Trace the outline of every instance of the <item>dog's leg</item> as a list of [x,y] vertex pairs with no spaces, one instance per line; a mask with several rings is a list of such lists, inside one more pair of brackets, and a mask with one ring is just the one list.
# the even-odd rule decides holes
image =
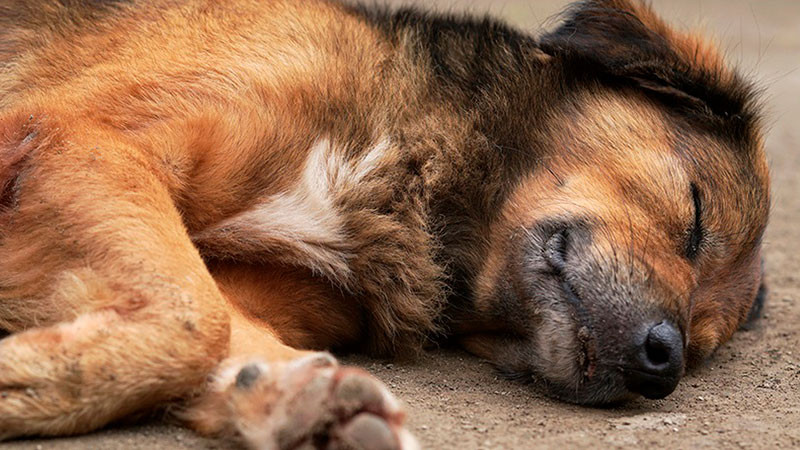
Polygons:
[[0,439],[28,435],[61,435],[90,431],[126,415],[186,395],[203,386],[208,375],[228,353],[229,321],[221,294],[185,230],[154,158],[124,140],[72,121],[54,122],[54,114],[41,120],[27,115],[0,119],[0,154],[22,154],[1,171],[4,196],[0,220],[0,317],[15,333],[0,341]]
[[[305,281],[285,272],[280,276],[270,276],[270,268],[264,268],[260,277],[254,277],[259,270],[251,267],[239,267],[212,271],[222,291],[236,308],[231,310],[231,357],[222,363],[211,381],[207,393],[189,410],[186,418],[193,428],[204,434],[230,436],[253,448],[266,449],[323,448],[374,449],[417,449],[416,441],[403,426],[404,416],[399,404],[382,383],[361,369],[340,366],[329,353],[297,350],[282,343],[278,335],[285,338],[298,331],[284,311],[267,313],[257,318],[239,312],[251,297],[260,297],[263,302],[275,302],[280,310],[293,309],[303,312],[303,305],[321,302],[320,294],[330,295],[325,305],[317,304],[331,322],[339,322],[339,326],[352,330],[358,330],[360,315],[349,313],[352,307],[323,282]],[[276,299],[269,292],[295,292],[290,302]],[[296,342],[316,347],[319,342],[308,334],[304,342],[295,338]],[[348,340],[352,337],[343,329],[344,339]],[[306,322],[313,322],[314,317],[305,317]]]

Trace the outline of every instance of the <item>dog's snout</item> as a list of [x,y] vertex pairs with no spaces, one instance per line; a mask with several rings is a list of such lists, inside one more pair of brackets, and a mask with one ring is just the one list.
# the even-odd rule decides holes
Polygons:
[[628,389],[647,398],[655,399],[665,397],[671,393],[675,388],[682,375],[684,362],[683,351],[683,338],[679,330],[674,325],[667,321],[663,321],[653,325],[644,327],[643,332],[638,335],[637,341],[633,348],[633,353],[630,366],[626,370],[626,384]]

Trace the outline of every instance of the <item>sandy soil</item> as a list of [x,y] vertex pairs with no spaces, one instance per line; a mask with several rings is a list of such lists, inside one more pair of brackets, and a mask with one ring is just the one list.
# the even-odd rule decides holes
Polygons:
[[[655,8],[676,23],[689,27],[701,24],[720,39],[730,58],[758,79],[767,92],[770,130],[768,144],[774,178],[774,208],[766,242],[766,262],[771,292],[765,317],[754,330],[739,333],[702,367],[687,376],[673,395],[663,401],[638,401],[613,409],[589,409],[557,402],[527,388],[498,378],[489,366],[468,355],[453,351],[432,352],[414,363],[394,363],[355,357],[344,360],[362,366],[384,380],[407,405],[411,428],[426,449],[458,449],[553,447],[785,448],[800,448],[800,265],[800,150],[800,3],[793,0],[750,1],[734,0],[653,0]],[[83,437],[45,441],[23,441],[0,445],[3,449],[67,449],[90,448],[117,449],[226,448],[220,443],[199,438],[179,428],[156,423],[143,426],[113,429]],[[531,30],[549,21],[565,2],[549,0],[539,1],[437,0],[445,8],[483,12],[489,10]]]

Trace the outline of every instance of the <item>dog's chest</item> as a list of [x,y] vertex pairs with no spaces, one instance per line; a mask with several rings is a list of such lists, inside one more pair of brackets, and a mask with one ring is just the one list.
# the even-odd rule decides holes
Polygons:
[[303,169],[295,183],[288,189],[262,198],[251,207],[193,236],[193,240],[206,253],[240,259],[263,259],[266,255],[279,261],[306,266],[324,274],[337,277],[346,276],[350,269],[347,262],[352,256],[352,245],[348,241],[345,212],[341,208],[338,199],[359,188],[372,173],[385,162],[385,157],[391,146],[390,138],[380,139],[354,157],[347,158],[347,148],[326,138],[316,140],[309,150]]

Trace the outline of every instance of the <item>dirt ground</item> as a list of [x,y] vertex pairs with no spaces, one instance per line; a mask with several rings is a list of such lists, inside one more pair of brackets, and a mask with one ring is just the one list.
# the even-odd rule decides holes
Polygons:
[[[452,351],[433,351],[412,364],[347,357],[346,362],[361,365],[386,382],[407,406],[410,427],[426,449],[504,449],[565,447],[770,448],[800,448],[800,270],[800,119],[800,2],[793,0],[653,0],[654,7],[676,24],[686,27],[701,25],[718,38],[732,60],[757,79],[766,90],[770,129],[768,143],[774,182],[774,205],[766,242],[766,263],[770,293],[765,317],[753,331],[740,332],[705,365],[687,376],[669,398],[657,401],[642,400],[611,409],[591,409],[560,403],[515,383],[499,379],[489,366],[464,353]],[[219,442],[201,439],[179,428],[156,423],[137,427],[111,429],[88,436],[45,441],[22,441],[0,445],[4,449],[119,449],[226,448]],[[490,11],[532,31],[549,22],[566,2],[549,0],[440,0],[433,2],[451,10]]]

